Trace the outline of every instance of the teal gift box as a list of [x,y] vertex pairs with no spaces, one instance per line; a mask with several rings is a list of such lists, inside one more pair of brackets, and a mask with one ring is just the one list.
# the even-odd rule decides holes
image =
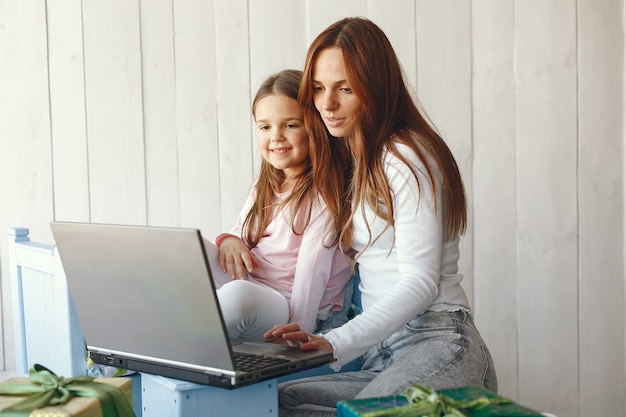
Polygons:
[[497,395],[480,387],[464,387],[434,391],[428,388],[419,386],[412,386],[402,395],[342,401],[337,403],[337,417],[439,417],[443,416],[490,417],[543,417],[540,413],[517,404],[509,399]]

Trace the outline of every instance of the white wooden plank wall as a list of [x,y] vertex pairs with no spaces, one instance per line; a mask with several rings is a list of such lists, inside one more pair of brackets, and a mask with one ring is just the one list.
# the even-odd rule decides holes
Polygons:
[[[328,24],[344,16],[367,16],[379,24],[388,35],[429,117],[451,146],[463,173],[470,203],[470,226],[462,244],[461,268],[478,325],[495,358],[501,393],[526,405],[564,417],[626,416],[625,391],[625,168],[625,0],[343,0],[156,0],[22,1],[0,0],[0,231],[12,226],[30,227],[32,240],[51,243],[50,220],[63,220],[199,227],[209,239],[231,227],[256,175],[260,162],[250,110],[251,100],[264,77],[283,68],[302,68],[307,46]],[[0,370],[14,367],[6,239],[0,239],[3,326]]]
[[177,90],[175,60],[175,49],[173,9],[171,0],[142,0],[140,4],[141,46],[143,97],[143,122],[145,151],[147,216],[148,224],[177,226],[181,224],[177,127]]
[[[615,52],[624,49],[624,35],[623,31],[624,13],[614,13],[620,2],[585,0],[578,2],[579,29],[578,92],[578,137],[579,261],[578,279],[579,291],[578,316],[585,319],[579,321],[580,347],[579,383],[580,416],[613,414],[618,411],[610,406],[623,400],[624,395],[606,387],[609,381],[624,381],[623,367],[619,366],[624,356],[622,352],[598,348],[602,346],[621,346],[624,339],[624,323],[610,319],[624,317],[624,295],[618,290],[624,283],[624,236],[619,233],[620,228],[614,221],[624,214],[624,206],[619,203],[624,190],[624,140],[619,137],[624,134],[625,106],[603,104],[624,102],[624,91],[615,87],[624,76],[624,56]],[[605,403],[596,403],[592,397],[599,386],[606,390]]]
[[69,0],[58,3],[58,7],[47,8],[47,28],[49,93],[52,142],[48,137],[45,141],[53,143],[52,161],[54,184],[54,212],[56,217],[76,219],[76,221],[90,221],[90,206],[87,128],[85,97],[85,73],[82,12],[80,0]]
[[476,277],[474,281],[475,300],[474,305],[476,322],[480,324],[483,335],[489,342],[499,376],[499,388],[501,392],[518,392],[518,323],[516,213],[516,171],[514,45],[514,1],[491,0],[475,3],[472,8],[473,46],[473,83],[472,102],[473,124],[473,206],[472,213],[474,237],[474,265]]
[[[578,289],[577,280],[577,202],[576,59],[576,0],[561,0],[550,2],[533,0],[515,3],[516,47],[516,151],[518,300],[519,392],[520,399],[527,400],[545,394],[547,385],[551,387],[545,406],[550,409],[559,408],[566,415],[575,414],[577,407],[579,368],[570,369],[568,379],[556,373],[546,373],[551,367],[564,368],[578,360],[578,328],[570,320],[577,316]],[[559,31],[553,30],[554,26],[564,28]],[[551,339],[558,343],[542,343]]]
[[[86,109],[90,202],[90,220],[100,222],[141,224],[146,222],[145,159],[143,124],[141,47],[139,3],[122,0],[98,0],[82,2]],[[52,1],[47,8],[55,7]]]
[[[47,225],[54,215],[51,137],[51,117],[49,104],[45,5],[41,2],[16,2],[1,0],[0,6],[0,229],[4,235],[11,223],[27,222],[43,231],[37,236],[50,240]],[[2,348],[0,354],[4,366],[14,367],[13,330],[10,319],[11,310],[7,252],[7,239],[3,237],[0,241],[0,256],[2,301]]]

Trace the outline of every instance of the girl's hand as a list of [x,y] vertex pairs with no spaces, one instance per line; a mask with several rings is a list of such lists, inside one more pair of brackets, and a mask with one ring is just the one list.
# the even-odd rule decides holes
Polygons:
[[332,352],[333,350],[332,346],[324,337],[308,333],[300,329],[300,326],[296,323],[287,323],[289,324],[278,325],[267,331],[264,335],[265,341],[271,341],[275,339],[282,339],[287,345],[294,346],[298,346],[303,350],[307,351],[316,350],[323,350]]
[[230,275],[232,279],[247,279],[247,272],[252,273],[255,266],[258,266],[258,263],[244,242],[236,236],[229,236],[220,243],[218,254],[218,258],[221,270]]

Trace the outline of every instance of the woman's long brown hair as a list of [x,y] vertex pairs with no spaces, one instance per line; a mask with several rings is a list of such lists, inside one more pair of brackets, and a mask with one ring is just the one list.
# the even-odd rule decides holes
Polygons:
[[[279,204],[275,203],[276,195],[280,190],[285,180],[284,172],[275,168],[269,163],[262,159],[260,171],[255,187],[255,200],[244,221],[242,232],[242,237],[250,248],[255,247],[261,239],[264,231],[271,221],[275,213],[290,204],[291,210],[291,224],[293,232],[301,235],[310,222],[312,197],[314,186],[311,162],[310,157],[305,160],[306,167],[298,176],[290,195]],[[302,75],[301,71],[288,69],[280,72],[267,78],[259,88],[252,104],[252,114],[255,115],[256,106],[261,99],[270,95],[283,95],[297,100]],[[300,221],[296,221],[297,216],[303,216]],[[301,207],[307,209],[301,211]]]
[[[371,21],[363,18],[345,18],[331,25],[314,40],[308,51],[299,96],[311,142],[310,148],[315,182],[327,204],[342,245],[349,248],[352,238],[352,216],[366,204],[386,221],[386,227],[394,227],[392,195],[384,172],[383,153],[387,150],[408,165],[410,164],[397,149],[398,144],[407,145],[424,163],[430,183],[435,186],[434,173],[429,161],[433,162],[443,178],[442,194],[444,219],[444,236],[451,239],[465,232],[467,220],[467,212],[464,188],[457,164],[448,146],[422,114],[405,84],[401,67],[392,46],[383,31]],[[320,51],[337,46],[342,51],[348,84],[363,106],[357,116],[356,129],[352,136],[343,141],[329,134],[313,102],[313,68]],[[346,161],[346,148],[352,156],[352,162]],[[349,206],[347,195],[356,203]],[[378,238],[370,236],[370,242]]]

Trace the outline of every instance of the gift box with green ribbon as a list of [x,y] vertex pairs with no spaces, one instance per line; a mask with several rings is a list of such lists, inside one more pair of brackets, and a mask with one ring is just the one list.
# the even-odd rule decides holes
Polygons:
[[465,387],[441,390],[436,391],[426,387],[416,385],[409,387],[402,395],[342,401],[337,404],[337,417],[543,417],[540,413],[519,405],[509,399],[497,395],[480,387]]
[[34,365],[29,371],[29,378],[12,378],[0,384],[0,417],[122,417],[135,417],[132,407],[133,401],[132,394],[132,380],[128,378],[96,378],[88,376],[82,376],[70,378],[59,377],[53,372],[41,365]]

